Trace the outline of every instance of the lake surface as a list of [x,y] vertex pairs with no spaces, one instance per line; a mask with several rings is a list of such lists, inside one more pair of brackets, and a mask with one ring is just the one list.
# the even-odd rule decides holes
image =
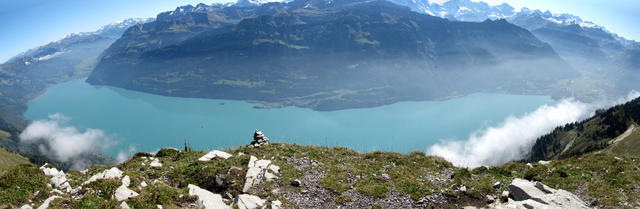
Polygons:
[[104,86],[91,86],[82,79],[59,84],[50,88],[43,94],[28,103],[29,108],[25,115],[30,120],[47,119],[49,114],[60,113],[72,119],[68,123],[81,129],[90,128],[101,129],[118,144],[105,150],[105,154],[114,157],[121,150],[128,150],[131,145],[138,151],[152,152],[162,147],[173,147],[182,148],[184,141],[188,141],[194,149],[208,150],[218,148],[230,148],[247,144],[251,141],[254,129],[260,129],[271,141],[332,146],[336,145],[348,147],[363,152],[379,150],[407,153],[414,150],[426,151],[428,147],[442,140],[465,140],[474,132],[490,126],[499,124],[510,115],[519,116],[532,111],[542,105],[555,103],[550,97],[496,94],[474,94],[460,98],[443,101],[415,102],[403,102],[379,107],[322,112],[304,108],[290,107],[275,109],[255,109],[256,104],[239,101],[168,97]]

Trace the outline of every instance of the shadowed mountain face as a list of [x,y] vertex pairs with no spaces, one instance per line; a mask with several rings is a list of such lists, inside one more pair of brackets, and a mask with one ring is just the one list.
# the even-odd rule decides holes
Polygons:
[[[129,29],[126,34],[111,47],[89,78],[89,82],[172,96],[251,100],[274,106],[293,105],[326,110],[374,106],[401,101],[440,99],[477,92],[548,93],[540,86],[548,86],[560,79],[575,76],[574,71],[546,44],[537,39],[528,31],[502,20],[478,23],[456,22],[417,13],[385,1],[299,1],[286,4],[277,3],[265,4],[258,7],[233,7],[215,8],[205,13],[191,12],[171,19],[202,15],[202,24],[214,29],[201,32],[190,28],[199,28],[198,24],[167,21],[158,16],[158,21]],[[167,22],[174,23],[169,28],[188,28],[188,33],[180,31],[170,35],[137,35],[138,28],[156,28]],[[224,24],[209,17],[220,17],[220,11],[254,11],[236,24]],[[151,30],[150,34],[167,34],[168,30]],[[269,11],[257,15],[256,11]]]

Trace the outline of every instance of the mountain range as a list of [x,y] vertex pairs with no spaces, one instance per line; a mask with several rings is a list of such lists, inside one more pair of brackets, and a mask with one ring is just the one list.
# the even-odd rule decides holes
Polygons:
[[266,108],[292,105],[322,110],[377,106],[401,101],[442,99],[479,92],[500,92],[542,94],[554,94],[548,87],[560,80],[573,78],[579,75],[549,45],[538,39],[527,30],[502,20],[489,20],[477,23],[454,21],[413,12],[407,8],[385,1],[353,1],[298,0],[286,3],[269,3],[249,6],[203,5],[179,7],[174,11],[159,14],[155,21],[130,28],[107,50],[87,81],[93,84],[113,86],[171,96],[250,100],[262,103]]

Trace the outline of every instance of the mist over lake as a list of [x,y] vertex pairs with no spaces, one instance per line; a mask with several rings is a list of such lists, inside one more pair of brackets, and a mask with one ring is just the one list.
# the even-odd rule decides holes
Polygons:
[[82,79],[59,84],[49,88],[45,93],[28,103],[29,108],[25,115],[30,121],[46,119],[52,114],[59,113],[69,118],[68,125],[75,126],[81,130],[88,128],[103,130],[109,139],[117,143],[106,150],[105,154],[114,157],[121,151],[126,151],[133,147],[137,151],[152,152],[160,148],[171,146],[181,148],[186,139],[193,148],[204,149],[226,148],[245,145],[250,142],[254,129],[261,129],[273,142],[283,142],[332,146],[344,146],[363,152],[379,150],[407,153],[415,150],[424,151],[441,140],[464,140],[472,133],[486,127],[500,124],[507,116],[519,116],[535,110],[541,105],[555,103],[550,97],[542,96],[491,94],[481,93],[444,101],[404,102],[373,108],[350,109],[335,111],[316,111],[306,108],[290,107],[271,109],[256,109],[257,104],[241,101],[169,97],[103,86],[91,86]]

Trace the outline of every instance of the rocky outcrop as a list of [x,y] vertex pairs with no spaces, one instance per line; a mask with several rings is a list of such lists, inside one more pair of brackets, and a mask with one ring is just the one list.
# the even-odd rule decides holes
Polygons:
[[130,184],[130,180],[129,176],[126,176],[121,180],[122,184],[120,187],[119,186],[115,192],[114,197],[117,201],[121,201],[138,196],[139,194],[136,192],[128,188]]
[[251,156],[248,166],[248,170],[246,174],[245,181],[242,191],[244,193],[248,192],[253,186],[258,185],[263,181],[263,178],[268,181],[277,178],[276,174],[278,173],[280,168],[278,166],[271,164],[271,160],[258,160],[255,156]]
[[219,158],[226,159],[230,158],[232,155],[228,153],[221,151],[217,150],[213,150],[200,158],[198,160],[203,162],[211,160],[215,158]]
[[83,182],[82,186],[96,181],[102,179],[118,179],[122,177],[123,173],[123,171],[122,171],[116,167],[114,167],[112,168],[96,174],[90,177],[87,181]]
[[262,132],[256,129],[254,133],[253,140],[250,144],[252,146],[256,148],[258,148],[269,143],[269,138],[265,136],[264,135]]
[[45,164],[39,168],[43,171],[46,176],[51,176],[50,182],[57,188],[59,188],[68,193],[72,191],[72,189],[66,177],[66,175],[63,171],[59,171],[55,168],[48,168],[47,165],[49,164]]
[[153,159],[150,164],[151,167],[162,167],[163,164],[158,160],[160,159],[154,158]]
[[235,203],[238,207],[240,209],[253,209],[262,208],[266,205],[267,201],[257,196],[245,194],[240,194],[236,199]]
[[197,202],[198,206],[199,207],[207,209],[231,209],[231,207],[230,207],[224,203],[221,195],[219,194],[215,194],[192,184],[188,184],[189,191],[189,195],[197,196],[198,198]]
[[583,201],[575,195],[571,193],[561,189],[556,190],[548,187],[540,182],[533,182],[522,179],[516,178],[512,182],[508,187],[509,193],[509,197],[506,203],[497,203],[490,205],[490,208],[571,208],[576,209],[589,208],[584,201]]

